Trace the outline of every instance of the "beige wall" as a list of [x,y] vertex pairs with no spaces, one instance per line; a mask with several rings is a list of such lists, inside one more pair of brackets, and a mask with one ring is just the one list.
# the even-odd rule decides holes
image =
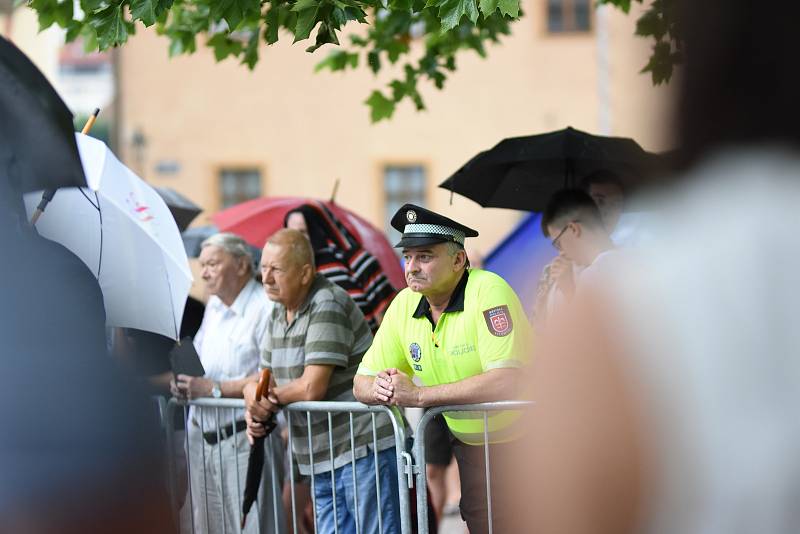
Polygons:
[[[262,59],[253,72],[231,60],[216,65],[211,52],[203,48],[193,56],[167,59],[167,39],[143,30],[121,50],[122,158],[155,185],[168,185],[188,195],[212,213],[219,206],[217,174],[221,167],[253,166],[262,169],[264,194],[329,197],[336,177],[342,180],[336,200],[382,226],[383,216],[382,166],[388,163],[422,163],[428,174],[427,205],[481,231],[475,247],[486,253],[521,218],[521,212],[483,208],[457,195],[449,206],[450,193],[435,187],[477,152],[489,148],[504,137],[537,133],[570,125],[596,133],[599,128],[596,34],[550,36],[544,30],[544,1],[528,0],[524,5],[526,17],[513,25],[513,36],[490,48],[487,61],[469,53],[460,58],[458,71],[450,77],[444,92],[424,88],[428,111],[416,113],[408,102],[401,105],[391,121],[371,126],[365,101],[372,89],[384,87],[366,68],[351,73],[313,73],[313,67],[328,52],[304,53],[305,44],[290,46],[290,40],[262,50]],[[636,137],[648,149],[666,149],[668,142],[661,131],[665,90],[652,88],[648,77],[637,74],[648,54],[648,42],[633,36],[634,20],[611,10],[608,16],[611,134]],[[141,162],[134,160],[129,145],[134,130],[141,130],[147,142]],[[155,173],[157,161],[178,161],[181,171],[170,176]]]
[[58,65],[58,53],[64,39],[64,32],[53,26],[43,32],[38,31],[39,26],[37,16],[33,10],[25,8],[18,8],[13,11],[12,16],[0,15],[0,35],[10,40],[28,56],[31,60],[45,75],[54,84]]

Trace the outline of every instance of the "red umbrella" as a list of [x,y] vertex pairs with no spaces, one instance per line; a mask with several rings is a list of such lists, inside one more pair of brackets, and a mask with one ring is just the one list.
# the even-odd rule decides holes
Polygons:
[[[288,212],[304,204],[317,201],[300,197],[267,197],[252,200],[233,206],[215,214],[212,219],[220,231],[235,233],[256,247],[262,247],[270,236],[283,227],[285,217]],[[400,261],[387,237],[370,223],[354,213],[330,201],[318,201],[323,203],[345,226],[359,241],[365,249],[377,258],[386,276],[395,288],[401,289],[406,285]]]

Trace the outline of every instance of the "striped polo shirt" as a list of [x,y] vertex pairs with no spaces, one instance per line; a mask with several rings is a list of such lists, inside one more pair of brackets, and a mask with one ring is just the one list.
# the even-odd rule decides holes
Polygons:
[[[335,366],[323,401],[355,401],[352,390],[354,376],[364,354],[372,343],[372,335],[362,313],[347,292],[331,282],[317,273],[304,303],[298,310],[291,324],[287,324],[285,307],[279,303],[274,306],[262,343],[260,367],[271,369],[277,385],[284,385],[301,377],[306,365],[330,365]],[[313,452],[315,474],[330,470],[331,462],[327,413],[311,413],[311,435],[312,451],[309,450],[308,425],[306,413],[293,412],[291,416],[293,437],[292,448],[300,473],[308,476],[311,472],[311,452]],[[348,412],[332,415],[334,469],[351,462],[350,421]],[[372,416],[368,413],[353,414],[356,459],[366,456],[373,443]],[[389,418],[383,414],[377,414],[375,418],[379,451],[394,446],[393,428]]]

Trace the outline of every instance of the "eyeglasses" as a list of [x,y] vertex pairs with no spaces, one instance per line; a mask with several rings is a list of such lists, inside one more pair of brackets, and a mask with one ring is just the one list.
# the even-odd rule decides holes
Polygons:
[[578,220],[574,220],[567,223],[564,227],[558,234],[551,242],[556,249],[560,251],[561,249],[559,242],[563,235],[570,226],[571,224],[579,222]]

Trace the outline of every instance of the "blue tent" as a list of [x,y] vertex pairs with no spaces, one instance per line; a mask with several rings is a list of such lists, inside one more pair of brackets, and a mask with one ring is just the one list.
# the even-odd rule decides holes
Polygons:
[[533,307],[537,283],[543,267],[555,257],[556,252],[549,240],[542,235],[540,224],[542,214],[534,213],[525,218],[484,260],[484,268],[500,275],[513,287],[520,299],[530,318]]

